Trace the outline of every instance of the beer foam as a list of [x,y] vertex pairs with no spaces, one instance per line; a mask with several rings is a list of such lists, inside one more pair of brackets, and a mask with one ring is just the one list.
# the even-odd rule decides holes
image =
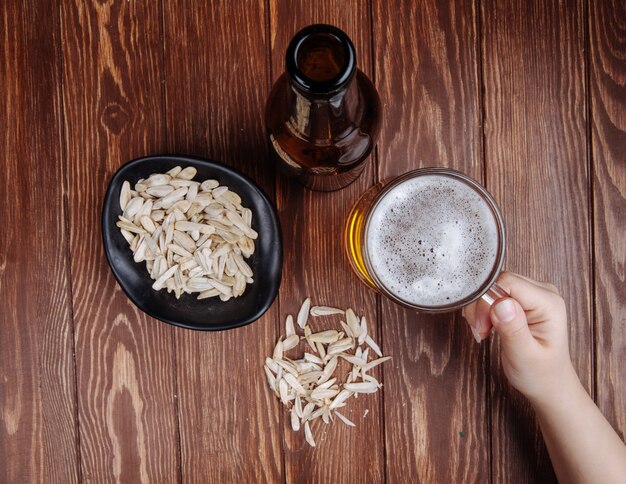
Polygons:
[[400,299],[410,304],[429,307],[447,305],[462,300],[481,288],[489,277],[497,262],[499,234],[497,221],[489,205],[474,188],[459,179],[443,175],[422,175],[405,181],[390,190],[379,201],[370,215],[366,235],[367,252],[372,270],[386,289]]

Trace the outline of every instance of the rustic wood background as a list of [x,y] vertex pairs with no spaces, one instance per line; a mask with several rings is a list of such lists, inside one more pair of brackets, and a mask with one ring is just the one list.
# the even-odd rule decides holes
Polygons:
[[[557,284],[569,305],[571,352],[581,380],[623,439],[626,427],[626,5],[619,0],[526,1],[506,0],[200,1],[134,0],[8,0],[0,2],[0,274],[0,482],[496,482],[551,482],[555,477],[528,404],[508,386],[500,369],[497,340],[477,345],[458,314],[433,317],[406,311],[362,288],[350,272],[339,243],[344,218],[351,203],[374,182],[420,166],[443,165],[461,170],[484,182],[504,210],[509,238],[506,268]],[[106,184],[114,171],[129,158],[158,153],[186,153],[225,161],[256,179],[277,203],[284,233],[285,261],[281,293],[269,312],[256,323],[232,332],[202,333],[176,329],[145,316],[126,299],[106,265],[100,238],[100,208]],[[297,29],[314,22],[333,23],[348,32],[357,47],[359,65],[377,84],[384,106],[383,132],[371,164],[360,179],[342,192],[312,193],[276,175],[264,133],[263,106],[272,83],[282,72],[285,47]],[[380,394],[358,399],[350,413],[358,427],[313,425],[319,446],[313,449],[289,429],[282,408],[266,388],[261,366],[281,330],[280,321],[308,295],[323,303],[355,306],[367,314],[386,353],[395,357],[380,373],[385,385]]]

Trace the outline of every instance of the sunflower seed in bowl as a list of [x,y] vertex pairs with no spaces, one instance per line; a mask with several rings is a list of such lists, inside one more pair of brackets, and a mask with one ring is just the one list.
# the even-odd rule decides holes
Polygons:
[[194,181],[197,169],[192,166],[184,167],[177,166],[164,173],[154,173],[131,186],[130,181],[124,181],[120,190],[119,205],[122,212],[118,217],[117,226],[128,243],[136,263],[145,262],[146,269],[153,280],[152,289],[158,291],[164,289],[175,294],[177,300],[184,293],[196,295],[197,299],[218,298],[223,301],[243,295],[248,284],[254,283],[253,272],[246,260],[253,255],[258,234],[252,227],[253,212],[248,208],[244,207],[240,196],[226,186],[221,186],[218,180]]

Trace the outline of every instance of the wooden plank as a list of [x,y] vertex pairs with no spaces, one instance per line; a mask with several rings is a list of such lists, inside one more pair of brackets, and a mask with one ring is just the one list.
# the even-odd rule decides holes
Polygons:
[[82,466],[82,476],[88,480],[135,482],[172,482],[178,479],[177,463],[179,452],[177,433],[172,328],[150,318],[133,306],[116,283],[105,261],[100,232],[100,211],[106,185],[114,170],[128,159],[163,150],[165,145],[162,112],[160,11],[149,1],[87,2],[79,0],[61,6],[66,147],[70,209],[72,277],[76,331],[76,350]]
[[[358,180],[343,190],[331,193],[312,192],[283,177],[278,178],[277,197],[282,222],[286,257],[284,267],[283,284],[280,296],[281,321],[289,314],[296,314],[303,299],[310,295],[315,303],[322,303],[342,307],[353,307],[368,318],[370,330],[379,338],[375,296],[357,282],[348,265],[341,242],[345,219],[353,202],[374,180],[374,167],[372,162]],[[291,430],[288,419],[284,419],[285,445],[285,473],[287,482],[381,482],[384,478],[384,449],[381,398],[381,393],[350,401],[345,414],[357,424],[356,428],[350,428],[338,422],[328,427],[318,420],[311,426],[318,446],[314,449],[308,446],[301,432],[296,434]],[[332,0],[317,2],[299,2],[272,0],[270,4],[271,53],[272,81],[276,80],[284,71],[284,56],[288,43],[296,32],[307,25],[315,23],[327,23],[339,27],[349,35],[355,44],[358,67],[372,78],[371,47],[369,7],[366,1],[345,2]],[[329,322],[316,321],[311,323],[314,330]],[[369,414],[363,418],[366,408]]]
[[[485,99],[485,146],[488,187],[500,202],[508,232],[506,268],[536,279],[550,281],[558,287],[567,303],[569,319],[570,349],[575,366],[585,387],[590,389],[592,370],[591,348],[593,339],[590,298],[589,186],[586,135],[583,8],[581,2],[524,2],[489,0],[482,2],[481,17]],[[529,405],[519,394],[510,389],[499,366],[499,348],[494,340],[492,361],[497,370],[492,373],[491,387],[493,406],[493,482],[552,482],[555,477]]]
[[60,64],[58,59],[59,27],[56,2],[1,2],[0,7],[0,156],[4,172],[0,180],[0,215],[4,228],[0,233],[0,379],[0,482],[78,482],[79,476],[72,318],[68,266],[67,210],[64,194],[63,152],[61,138],[61,117]]
[[[168,151],[191,154],[216,159],[239,169],[260,183],[270,197],[274,197],[274,169],[267,162],[267,145],[263,129],[263,107],[268,89],[267,55],[268,47],[265,29],[266,10],[264,1],[249,1],[242,5],[226,2],[195,2],[192,7],[181,2],[164,2],[167,131]],[[266,356],[270,355],[277,337],[278,309],[276,303],[259,321],[240,329],[216,333],[176,331],[179,408],[183,481],[235,482],[276,482],[282,480],[282,456],[279,414],[273,396],[266,387],[262,366]]]
[[[473,2],[453,1],[446,4],[434,0],[422,2],[374,0],[373,5],[377,81],[385,107],[385,121],[379,148],[379,179],[387,179],[422,166],[448,166],[482,181],[482,158],[478,39],[476,13]],[[477,345],[459,313],[431,316],[404,309],[382,298],[383,341],[394,358],[394,366],[385,370],[385,421],[387,456],[387,478],[389,482],[402,482],[409,476],[420,482],[486,482],[489,478],[489,439],[486,376],[488,357],[486,345]]]
[[626,88],[624,84],[624,53],[626,10],[622,2],[589,2],[589,32],[590,46],[589,53],[591,142],[594,179],[594,204],[596,325],[596,356],[597,400],[599,407],[622,438],[626,438],[626,383],[623,372],[626,362],[626,336],[623,331],[626,324],[626,276],[623,269],[626,263],[626,244],[624,240],[626,213]]

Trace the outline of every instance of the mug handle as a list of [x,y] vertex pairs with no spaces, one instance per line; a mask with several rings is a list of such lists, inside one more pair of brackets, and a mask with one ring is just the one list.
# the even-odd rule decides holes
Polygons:
[[505,298],[510,296],[503,288],[496,283],[494,283],[488,290],[488,291],[480,297],[490,305],[490,306],[494,304],[498,299]]

